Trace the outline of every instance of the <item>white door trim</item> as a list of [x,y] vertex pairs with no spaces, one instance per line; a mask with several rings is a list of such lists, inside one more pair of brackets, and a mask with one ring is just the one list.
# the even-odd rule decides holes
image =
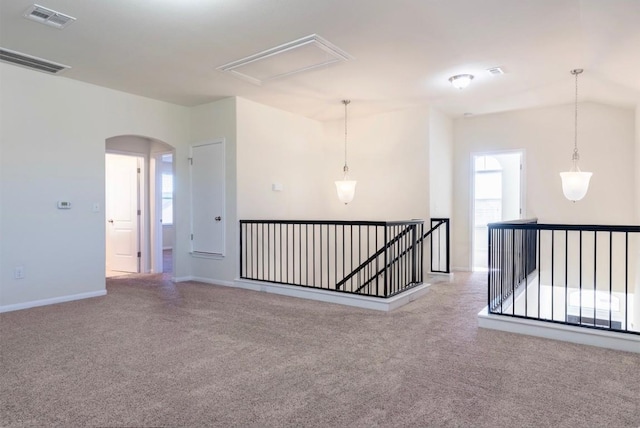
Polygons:
[[[190,232],[191,236],[190,243],[190,254],[197,257],[218,258],[224,258],[226,251],[226,228],[227,224],[226,211],[226,145],[225,138],[218,138],[211,140],[193,143],[190,147],[190,187],[191,191],[190,222]],[[222,230],[221,237],[221,252],[204,252],[194,249],[194,242],[193,238],[194,234],[194,211],[193,207],[194,197],[193,193],[194,189],[193,164],[194,160],[193,150],[197,147],[207,146],[208,145],[220,145],[222,150],[222,162],[220,166],[222,175],[222,189],[220,213]]]
[[526,151],[523,147],[522,149],[513,149],[486,151],[471,152],[469,158],[469,208],[468,222],[469,228],[469,243],[468,262],[470,270],[474,270],[475,232],[475,158],[482,156],[497,156],[515,154],[520,154],[520,160],[521,164],[520,173],[520,219],[526,218],[527,214],[526,207]]
[[[162,155],[171,154],[173,158],[172,167],[172,173],[174,177],[176,171],[175,150],[169,150],[161,152],[153,153],[150,162],[150,229],[151,241],[150,245],[151,251],[151,273],[162,273],[164,270],[164,261],[163,250],[165,245],[163,244],[164,228],[162,222],[162,178],[163,170],[157,165],[162,165]],[[175,205],[174,208],[173,235],[173,250],[172,255],[174,259],[174,270],[175,268],[175,246],[176,242],[175,233],[176,228],[175,213]],[[174,199],[175,197],[175,188],[174,190]]]

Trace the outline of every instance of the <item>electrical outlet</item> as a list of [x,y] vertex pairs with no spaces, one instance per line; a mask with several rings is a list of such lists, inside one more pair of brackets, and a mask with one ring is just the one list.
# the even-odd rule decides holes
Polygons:
[[25,275],[24,267],[20,266],[18,266],[14,268],[14,279],[22,279],[26,276]]

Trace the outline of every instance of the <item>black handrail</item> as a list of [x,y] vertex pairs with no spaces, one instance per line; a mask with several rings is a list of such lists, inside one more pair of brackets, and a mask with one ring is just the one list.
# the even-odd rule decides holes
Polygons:
[[[522,221],[514,222],[489,223],[488,226],[494,229],[503,229],[544,230],[578,231],[599,232],[640,232],[640,225],[590,225],[568,224],[555,224],[533,223],[525,223]],[[532,221],[536,219],[526,221]]]
[[285,224],[308,225],[338,225],[353,226],[351,225],[360,226],[388,226],[412,224],[423,224],[423,220],[390,221],[364,221],[360,220],[356,221],[330,220],[239,220],[240,224]]
[[[350,274],[337,284],[336,287],[338,289],[354,276],[364,269],[374,260],[390,248],[396,242],[400,239],[400,235],[404,235],[411,230],[411,228],[407,228],[378,251],[366,261],[359,266]],[[357,292],[364,288],[385,272],[389,268],[409,252],[414,249],[414,244],[410,244],[405,250],[388,263],[368,280],[355,290]],[[443,224],[445,223],[447,219],[440,219],[440,221],[427,232],[416,240],[416,244],[422,243],[426,238]]]

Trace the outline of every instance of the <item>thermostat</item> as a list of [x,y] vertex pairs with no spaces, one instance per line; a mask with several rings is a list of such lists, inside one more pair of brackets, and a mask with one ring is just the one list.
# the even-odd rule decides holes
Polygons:
[[71,202],[67,201],[58,201],[57,204],[58,209],[70,209],[71,207]]

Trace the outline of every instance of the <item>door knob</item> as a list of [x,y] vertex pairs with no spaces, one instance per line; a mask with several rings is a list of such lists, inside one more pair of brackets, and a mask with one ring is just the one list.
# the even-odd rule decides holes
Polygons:
[[215,216],[215,221],[221,221],[221,216],[217,216],[216,218]]
[[112,224],[114,223],[114,220],[113,219],[109,219],[108,222]]

